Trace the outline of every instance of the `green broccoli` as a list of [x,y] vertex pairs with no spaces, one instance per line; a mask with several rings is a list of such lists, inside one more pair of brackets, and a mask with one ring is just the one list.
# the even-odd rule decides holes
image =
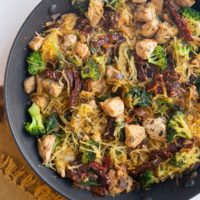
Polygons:
[[39,73],[44,70],[45,70],[45,67],[46,69],[45,63],[42,58],[40,53],[38,52],[34,52],[30,54],[30,55],[27,59],[28,66],[28,70],[29,74],[34,75],[38,74]]
[[200,34],[200,12],[197,11],[191,8],[182,8],[180,12],[182,16],[186,22],[188,27],[191,31],[193,35],[193,37],[197,39],[198,41]]
[[173,106],[173,99],[171,98],[163,98],[165,97],[156,99],[155,104],[156,102],[156,113],[157,113],[162,116],[164,116]]
[[88,0],[72,0],[72,4],[71,2],[72,6],[72,8],[76,10],[80,11],[80,13],[84,13],[88,10],[89,4],[90,1]]
[[139,86],[138,86],[131,88],[128,93],[126,93],[125,97],[128,98],[133,98],[132,103],[133,107],[134,106],[146,107],[150,105],[152,100],[152,94],[150,92],[146,92],[144,88]]
[[178,137],[189,139],[193,138],[192,137],[192,134],[184,118],[186,117],[182,111],[176,111],[173,115],[168,122],[167,127],[167,139],[169,142],[173,142],[174,139]]
[[198,21],[200,21],[200,12],[197,11],[189,7],[185,7],[181,9],[180,12],[183,17],[188,19],[192,19]]
[[58,123],[57,116],[58,115],[54,114],[50,116],[45,120],[45,123],[46,131],[49,133],[53,131],[58,128]]
[[34,103],[33,103],[31,107],[28,109],[28,113],[29,113],[32,119],[32,122],[31,123],[29,122],[25,124],[25,130],[30,134],[34,136],[40,136],[45,134],[46,132],[43,122],[43,119],[41,114],[40,111],[39,107]]
[[[98,148],[99,148],[99,143],[93,140],[91,140],[87,142],[88,143],[83,145],[83,149],[82,150],[80,146],[80,148],[82,153],[82,163],[85,164],[89,163],[90,162],[95,160],[96,156],[97,155],[93,152],[91,151],[93,150],[92,146],[94,146]],[[87,148],[88,150],[88,151],[86,150]]]
[[142,175],[140,175],[139,181],[140,179],[140,183],[144,188],[148,188],[155,182],[155,178],[152,171],[150,170],[145,171]]
[[180,168],[184,166],[185,165],[184,158],[185,157],[180,157],[180,158],[177,156],[175,156],[170,159],[170,164],[174,167]]
[[91,78],[93,80],[98,80],[100,75],[99,68],[98,69],[98,64],[92,60],[90,59],[89,58],[86,62],[86,64],[84,68],[82,69],[81,74],[83,79]]
[[148,59],[148,62],[157,66],[163,71],[164,70],[167,68],[167,56],[166,52],[162,46],[158,45],[155,50]]

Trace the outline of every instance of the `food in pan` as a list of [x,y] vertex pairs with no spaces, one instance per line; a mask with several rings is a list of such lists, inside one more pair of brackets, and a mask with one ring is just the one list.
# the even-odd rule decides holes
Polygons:
[[27,70],[30,76],[24,81],[24,90],[30,98],[30,104],[28,110],[30,118],[25,124],[26,133],[38,138],[38,151],[45,166],[57,171],[62,177],[73,181],[74,186],[91,191],[97,195],[116,195],[141,188],[149,188],[152,184],[162,182],[169,178],[176,177],[200,163],[200,56],[199,52],[200,42],[200,13],[192,8],[195,2],[194,0],[150,0],[132,0],[128,1],[122,0],[73,0],[71,5],[73,12],[61,16],[57,15],[52,16],[53,20],[45,24],[45,30],[34,37],[29,44],[31,52],[27,59]]

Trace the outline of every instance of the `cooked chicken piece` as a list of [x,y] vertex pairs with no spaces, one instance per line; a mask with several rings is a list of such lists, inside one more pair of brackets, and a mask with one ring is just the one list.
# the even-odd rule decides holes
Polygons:
[[158,13],[159,14],[161,14],[164,6],[164,0],[151,0],[151,1],[155,6]]
[[48,96],[46,95],[42,95],[44,94],[38,95],[37,94],[32,96],[32,101],[38,106],[42,109],[45,109],[47,107],[48,103]]
[[130,9],[127,7],[122,7],[122,8],[118,10],[119,15],[118,17],[117,24],[118,28],[123,27],[121,26],[129,25],[132,20],[132,15]]
[[147,3],[139,5],[138,6],[135,13],[135,17],[138,22],[148,22],[154,20],[156,17],[156,8],[154,4],[152,3]]
[[192,59],[190,63],[193,65],[200,66],[200,54],[196,54],[196,57],[193,59]]
[[105,113],[112,117],[117,117],[124,113],[124,104],[123,100],[119,97],[116,97],[108,99],[101,103],[100,104]]
[[90,2],[88,10],[88,17],[90,21],[90,24],[94,27],[96,27],[100,21],[103,15],[104,9],[104,1],[102,0],[90,0]]
[[151,39],[145,39],[138,41],[136,44],[136,51],[137,55],[144,59],[148,59],[152,53],[153,53],[157,46],[157,42],[155,40]]
[[88,58],[86,57],[90,56],[90,52],[88,46],[86,44],[79,42],[78,42],[75,48],[75,50],[76,54],[82,58],[83,59]]
[[73,29],[74,29],[75,26],[78,18],[74,13],[68,13],[70,14],[66,14],[61,17],[62,24],[61,28],[62,28],[61,30],[65,32],[66,31],[68,32],[69,31]]
[[29,43],[30,44],[28,44],[30,48],[34,51],[38,51],[42,46],[44,42],[45,38],[41,37],[43,36],[38,35],[34,37],[33,38]]
[[176,4],[182,7],[191,7],[195,4],[195,0],[175,0]]
[[142,26],[141,34],[145,37],[149,37],[150,38],[154,36],[158,30],[159,28],[159,21],[156,19],[153,20],[149,22],[148,22]]
[[93,92],[97,95],[99,95],[103,93],[104,93],[104,92],[106,89],[106,84],[105,80],[100,80],[94,81],[92,80],[90,84],[92,92]]
[[159,29],[155,37],[155,38],[159,45],[160,44],[164,44],[168,43],[171,38],[175,37],[178,33],[178,32],[177,28],[167,22],[162,23],[160,24]]
[[123,76],[120,71],[115,68],[111,65],[109,65],[108,67],[107,65],[106,76],[107,80],[120,79],[118,80],[123,79]]
[[28,77],[24,82],[24,90],[26,94],[30,94],[35,91],[36,87],[36,81],[34,76],[30,76],[32,77]]
[[69,34],[65,36],[64,37],[63,47],[66,48],[70,47],[75,45],[77,41],[77,36],[72,34]]
[[151,139],[159,141],[166,141],[166,119],[164,118],[149,118],[145,120],[143,124],[147,133],[148,133]]
[[126,125],[125,128],[125,134],[126,138],[125,143],[128,147],[132,148],[136,148],[146,137],[145,128],[141,126],[132,124],[133,125]]
[[132,0],[133,3],[146,3],[148,1],[146,0]]
[[38,139],[38,150],[40,155],[43,160],[44,163],[48,163],[50,160],[50,159],[53,149],[54,144],[56,140],[56,136],[52,135],[48,135],[44,136],[40,139]]
[[53,79],[45,78],[47,79],[43,79],[42,82],[42,86],[45,92],[49,93],[48,94],[53,96],[54,97],[58,97],[61,93],[63,89],[63,85],[61,85],[57,82],[52,80]]
[[55,160],[55,163],[57,171],[63,178],[66,177],[66,168],[69,163],[75,161],[76,159],[76,155],[72,148],[68,147],[67,147],[61,151],[57,156]]
[[131,191],[133,185],[133,181],[131,177],[129,176],[125,167],[123,165],[122,167],[118,167],[118,169],[110,169],[108,173],[108,177],[109,177],[111,184],[110,182],[109,188],[109,192],[114,195],[118,194],[122,192],[127,192]]

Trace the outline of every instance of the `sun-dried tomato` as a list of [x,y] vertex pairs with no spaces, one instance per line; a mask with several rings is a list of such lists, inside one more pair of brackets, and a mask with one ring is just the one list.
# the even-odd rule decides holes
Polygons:
[[181,35],[184,40],[188,41],[192,41],[194,40],[192,36],[192,33],[188,27],[187,23],[185,21],[182,17],[177,11],[173,4],[172,4],[170,0],[167,0],[166,3],[166,5],[172,17],[172,19],[177,26]]

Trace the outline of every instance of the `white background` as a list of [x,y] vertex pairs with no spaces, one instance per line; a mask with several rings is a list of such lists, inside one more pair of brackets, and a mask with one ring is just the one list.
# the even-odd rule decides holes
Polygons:
[[5,68],[9,51],[16,35],[19,29],[23,23],[25,19],[33,9],[40,1],[41,0],[0,0],[0,85],[3,85],[4,75]]
[[[40,1],[41,0],[0,0],[0,85],[3,85],[5,67],[10,48],[19,29],[23,23],[26,18],[33,9]],[[192,199],[193,200],[200,200],[200,195],[198,195],[198,196]],[[189,193],[189,189],[187,189],[188,191]]]

